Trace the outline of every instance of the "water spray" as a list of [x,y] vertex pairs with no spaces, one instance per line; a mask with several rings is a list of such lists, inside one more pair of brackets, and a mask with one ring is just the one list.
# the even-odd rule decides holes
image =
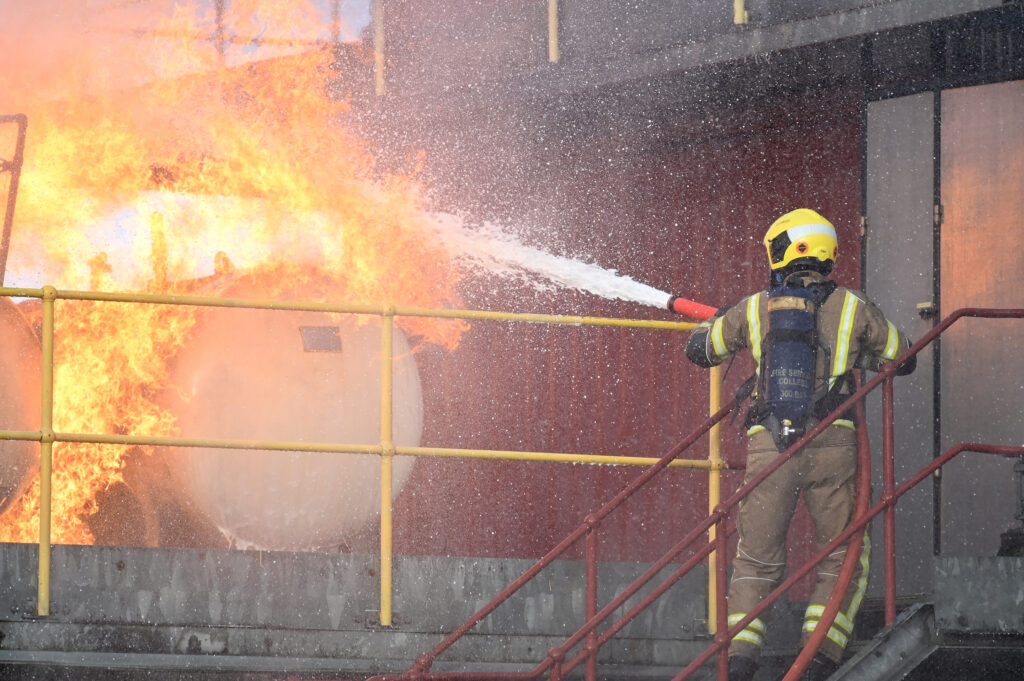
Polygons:
[[670,311],[699,320],[708,319],[715,314],[716,308],[672,295],[609,269],[577,259],[556,255],[525,244],[514,235],[491,222],[471,229],[459,216],[435,212],[432,220],[435,231],[455,259],[497,275],[519,280],[537,290],[549,290],[555,286],[573,289],[611,299],[630,301]]

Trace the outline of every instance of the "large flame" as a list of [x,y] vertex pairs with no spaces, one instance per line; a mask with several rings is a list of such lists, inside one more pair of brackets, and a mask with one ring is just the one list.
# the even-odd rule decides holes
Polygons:
[[[262,278],[268,298],[312,280],[319,297],[340,302],[409,304],[430,307],[456,305],[459,275],[443,248],[429,241],[423,195],[413,177],[382,174],[366,146],[345,124],[347,101],[327,94],[332,54],[330,44],[315,44],[325,27],[312,2],[258,3],[234,0],[218,24],[194,7],[177,5],[163,17],[101,15],[101,23],[47,27],[43,33],[68,60],[58,64],[50,51],[41,66],[26,57],[0,79],[0,109],[29,113],[30,131],[8,272],[36,277],[35,283],[7,279],[8,286],[48,283],[64,288],[174,292],[217,292],[217,281],[238,269]],[[167,363],[187,340],[197,309],[185,307],[60,301],[56,308],[55,431],[178,435],[174,418],[151,399],[167,386]],[[57,444],[54,453],[53,540],[58,543],[91,543],[87,520],[99,492],[120,478],[125,447]],[[38,480],[0,522],[0,541],[37,541]],[[400,318],[409,334],[454,348],[464,327],[460,323]],[[134,53],[116,49],[126,34],[132,36]],[[24,44],[0,44],[17,54]],[[241,37],[263,35],[257,43]]]

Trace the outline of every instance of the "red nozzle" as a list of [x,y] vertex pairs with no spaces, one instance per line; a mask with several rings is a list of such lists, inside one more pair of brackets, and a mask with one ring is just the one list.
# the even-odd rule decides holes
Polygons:
[[671,296],[666,307],[672,312],[703,321],[714,316],[717,311],[717,308],[706,305],[682,298],[679,296]]

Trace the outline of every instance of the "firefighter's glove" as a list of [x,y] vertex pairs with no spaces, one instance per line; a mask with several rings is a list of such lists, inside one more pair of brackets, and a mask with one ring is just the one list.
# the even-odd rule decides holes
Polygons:
[[[915,354],[908,359],[896,369],[895,374],[899,376],[909,375],[909,374],[913,373],[917,365],[917,355]],[[908,338],[908,345],[913,345],[913,341]]]
[[711,319],[706,320],[697,327],[690,336],[687,342],[685,353],[688,359],[695,364],[703,368],[709,368],[717,365],[722,361],[716,358],[712,358],[707,349],[707,342],[712,320],[721,317],[733,306],[729,305],[719,308]]

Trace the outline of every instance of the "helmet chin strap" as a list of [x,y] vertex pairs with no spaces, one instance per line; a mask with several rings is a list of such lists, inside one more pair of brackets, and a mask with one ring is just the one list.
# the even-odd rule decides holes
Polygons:
[[789,279],[795,275],[806,272],[814,272],[826,276],[830,274],[833,268],[833,263],[830,261],[821,261],[814,258],[807,258],[792,262],[787,266],[778,270],[772,270],[770,277],[770,290],[782,285]]

